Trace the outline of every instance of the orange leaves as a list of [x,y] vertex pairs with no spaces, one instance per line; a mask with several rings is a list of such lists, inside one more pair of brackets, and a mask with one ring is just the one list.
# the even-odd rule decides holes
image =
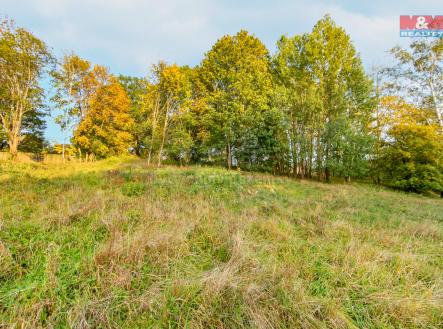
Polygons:
[[130,115],[130,101],[124,89],[115,78],[110,77],[108,84],[99,87],[90,101],[90,108],[85,118],[80,124],[75,133],[74,139],[77,144],[88,153],[92,153],[100,158],[127,153],[133,138],[130,132],[134,124],[132,117]]

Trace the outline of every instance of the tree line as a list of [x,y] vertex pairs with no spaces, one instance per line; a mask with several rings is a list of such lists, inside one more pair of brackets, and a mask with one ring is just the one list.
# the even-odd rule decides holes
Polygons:
[[56,120],[69,143],[63,142],[60,151],[64,157],[68,154],[87,161],[130,153],[146,158],[149,164],[160,166],[164,163],[223,165],[229,169],[234,168],[329,181],[333,179],[372,179],[376,182],[411,191],[443,191],[443,141],[442,137],[443,71],[443,40],[414,40],[408,50],[396,47],[391,50],[393,65],[376,70],[371,78],[365,71],[360,58],[347,32],[326,15],[307,33],[279,38],[275,53],[271,54],[260,40],[246,31],[221,37],[204,56],[200,64],[194,67],[180,66],[162,61],[152,66],[146,77],[115,76],[105,67],[93,64],[72,52],[56,60],[46,44],[25,29],[17,27],[8,19],[0,24],[0,115],[1,123],[0,136],[14,159],[19,149],[43,146],[44,115],[48,111],[40,78],[46,73],[50,76],[53,88],[49,108],[58,113]]

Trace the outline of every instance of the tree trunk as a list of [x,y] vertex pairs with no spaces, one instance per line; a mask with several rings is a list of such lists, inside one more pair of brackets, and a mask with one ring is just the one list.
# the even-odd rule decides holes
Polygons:
[[431,94],[434,105],[434,107],[438,122],[441,128],[442,126],[443,128],[443,120],[439,102],[434,88],[435,88],[433,83],[432,80],[429,83],[430,88],[431,90]]
[[298,158],[296,148],[295,134],[294,132],[295,128],[293,126],[293,129],[291,139],[291,144],[292,162],[293,160],[292,167],[292,176],[295,177],[297,176]]
[[152,146],[153,145],[151,145],[148,151],[148,156],[147,160],[148,166],[149,166],[151,162]]
[[328,184],[330,181],[330,171],[327,165],[325,168],[325,180]]
[[316,143],[317,141],[316,149],[317,147],[316,158],[317,156],[316,162],[317,162],[316,166],[317,166],[316,170],[317,176],[317,180],[320,181],[322,180],[323,172],[322,156],[322,152],[320,138],[320,133],[319,136],[318,135]]
[[160,147],[158,156],[158,160],[157,167],[159,168],[161,165],[162,155],[165,139],[167,129],[168,121],[168,109],[166,109],[165,120],[162,134],[162,138]]
[[325,169],[324,173],[325,177],[325,181],[328,183],[330,182],[330,175],[329,160],[329,146],[327,143],[325,151]]
[[160,100],[157,96],[156,100],[152,114],[152,123],[151,142],[149,147],[148,156],[148,167],[151,163],[151,162],[154,146],[155,138],[156,136],[157,120],[159,114],[160,108]]
[[227,160],[227,164],[228,170],[231,170],[232,164],[232,159],[231,148],[230,141],[229,137],[227,137],[226,154]]
[[19,136],[17,135],[10,135],[9,138],[8,142],[9,146],[9,150],[11,157],[12,160],[16,161],[17,159],[18,150],[19,140]]
[[226,147],[227,157],[227,164],[228,170],[231,170],[232,166],[232,162],[231,147],[229,143],[228,144]]
[[308,178],[310,179],[312,178],[312,174],[313,158],[313,150],[314,148],[313,143],[313,139],[312,134],[310,134],[309,147],[308,164]]
[[65,163],[65,143],[63,143],[62,146],[62,162]]

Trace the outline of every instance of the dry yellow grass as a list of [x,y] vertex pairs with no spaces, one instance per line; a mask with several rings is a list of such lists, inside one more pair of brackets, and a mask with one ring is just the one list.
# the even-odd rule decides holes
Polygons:
[[229,172],[223,169],[198,167],[151,169],[142,161],[128,158],[86,164],[82,163],[61,165],[1,163],[0,168],[0,324],[7,328],[175,328],[440,328],[443,323],[443,261],[441,252],[443,244],[443,200],[390,191],[377,187],[354,184],[328,185],[251,173]]

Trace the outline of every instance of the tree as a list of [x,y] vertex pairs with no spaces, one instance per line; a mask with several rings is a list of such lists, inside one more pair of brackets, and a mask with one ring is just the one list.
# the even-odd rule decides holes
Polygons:
[[439,131],[440,127],[437,122],[429,123],[429,112],[407,103],[403,100],[395,96],[384,96],[381,101],[381,105],[384,110],[382,120],[385,137],[381,143],[381,155],[377,162],[382,180],[389,185],[409,191],[420,192],[431,190],[443,193],[443,139]]
[[57,154],[61,154],[64,152],[68,157],[69,158],[74,157],[77,152],[74,146],[69,144],[68,145],[60,144],[55,144],[53,147],[53,152]]
[[87,79],[90,74],[90,63],[82,59],[73,53],[63,56],[62,62],[58,64],[58,69],[51,72],[53,79],[52,81],[56,91],[51,99],[56,105],[61,112],[54,120],[58,123],[64,135],[64,140],[62,144],[62,155],[63,163],[65,160],[65,146],[67,137],[73,128],[85,115],[87,106],[88,98],[91,93],[86,89]]
[[318,126],[322,124],[320,120],[319,113],[320,101],[318,95],[318,84],[312,70],[313,60],[308,54],[307,49],[310,38],[309,34],[297,35],[292,38],[283,36],[277,43],[277,52],[273,59],[273,63],[274,75],[276,82],[275,104],[283,113],[285,117],[285,128],[287,136],[288,148],[290,152],[289,157],[289,166],[292,175],[300,177],[311,177],[313,167],[315,144],[315,132]]
[[391,53],[397,61],[397,65],[384,69],[390,79],[388,85],[392,92],[397,94],[419,107],[425,110],[433,110],[435,116],[428,119],[436,122],[443,128],[443,39],[440,38],[433,41],[420,40],[412,42],[409,51],[398,46],[391,49]]
[[22,28],[15,27],[11,21],[3,21],[0,25],[0,92],[1,96],[0,103],[0,119],[3,130],[7,136],[10,153],[14,160],[17,156],[17,150],[23,136],[23,120],[27,117],[31,117],[39,114],[37,114],[43,103],[43,89],[39,86],[39,81],[45,71],[46,66],[51,63],[53,59],[45,43],[26,30]]
[[0,151],[2,151],[7,145],[7,137],[1,126],[0,127]]
[[44,130],[46,127],[46,123],[44,119],[45,113],[39,110],[35,110],[26,114],[23,119],[21,127],[21,140],[17,150],[24,152],[37,153],[41,153],[47,145],[44,135]]
[[336,26],[329,16],[326,16],[315,25],[311,34],[311,40],[308,44],[308,52],[312,58],[312,70],[318,82],[318,89],[320,122],[324,122],[324,126],[318,129],[317,152],[317,169],[320,173],[323,168],[324,179],[329,182],[332,171],[348,177],[352,173],[342,164],[353,155],[356,159],[355,164],[364,164],[363,158],[370,152],[356,152],[361,146],[355,143],[359,141],[369,144],[369,140],[364,138],[366,135],[369,139],[368,129],[370,114],[375,105],[371,96],[372,90],[372,83],[366,75],[362,66],[360,58],[356,52],[350,38],[342,28]]
[[[142,101],[141,108],[147,119],[144,131],[148,138],[146,142],[147,146],[147,153],[148,163],[149,165],[154,154],[157,151],[157,167],[161,166],[163,157],[168,153],[176,157],[178,154],[182,154],[180,150],[180,143],[179,139],[186,136],[186,131],[181,120],[182,116],[190,109],[185,105],[190,98],[191,89],[185,68],[180,67],[175,64],[169,65],[162,61],[152,67],[152,77]],[[165,146],[169,146],[174,148],[176,152],[165,152]],[[186,143],[182,143],[183,147],[189,147],[189,137]],[[178,139],[174,143],[169,139],[174,137]],[[181,129],[181,133],[172,131],[177,128]]]
[[177,118],[179,118],[185,109],[184,105],[189,95],[189,90],[186,77],[182,68],[174,64],[170,66],[164,65],[160,65],[156,68],[157,72],[155,73],[158,78],[158,91],[160,94],[160,100],[162,105],[163,113],[161,120],[161,135],[160,146],[158,154],[158,158],[157,167],[161,165],[163,155],[163,151],[169,127],[172,121],[178,122]]
[[167,144],[167,152],[169,157],[180,163],[194,162],[195,163],[212,163],[211,152],[214,148],[213,141],[211,137],[211,130],[213,126],[213,121],[210,115],[210,109],[207,104],[208,97],[206,89],[201,79],[201,67],[189,68],[191,67],[180,67],[184,75],[184,82],[186,99],[183,99],[182,105],[178,115],[174,116],[171,125],[170,139]]
[[147,93],[143,96],[143,108],[146,112],[147,116],[145,134],[147,135],[146,139],[147,149],[147,161],[149,166],[151,164],[151,160],[153,156],[154,151],[158,148],[159,132],[159,119],[161,114],[160,112],[162,108],[161,103],[161,98],[157,84],[150,84],[147,89]]
[[227,35],[218,40],[211,50],[206,54],[201,66],[201,79],[207,90],[207,104],[210,108],[209,115],[212,122],[211,132],[213,141],[217,141],[221,149],[225,149],[225,156],[228,169],[232,167],[234,158],[236,161],[241,157],[238,153],[242,146],[242,134],[248,129],[245,125],[247,117],[260,116],[265,110],[269,109],[272,89],[272,77],[270,67],[270,59],[268,51],[262,42],[257,38],[250,35],[245,31],[240,31],[234,36]]
[[76,145],[86,154],[88,159],[99,158],[104,158],[115,155],[119,155],[127,153],[132,143],[133,139],[131,132],[134,122],[130,114],[130,101],[124,89],[116,78],[110,77],[108,83],[99,87],[93,96],[90,101],[88,112],[75,131],[73,140]]
[[133,145],[135,153],[139,156],[146,156],[148,147],[148,139],[150,135],[149,112],[145,102],[144,102],[150,86],[149,81],[144,78],[133,77],[120,75],[118,78],[120,83],[124,88],[131,102],[131,115],[134,121],[133,135],[134,137],[134,145]]
[[[109,84],[111,80],[111,76],[107,68],[99,65],[94,65],[91,69],[91,63],[81,58],[73,53],[63,56],[63,58],[57,68],[51,71],[53,85],[55,89],[55,93],[51,99],[52,101],[61,112],[55,119],[60,126],[64,134],[64,141],[62,145],[64,145],[68,136],[87,116],[92,98],[94,98],[100,87]],[[63,161],[65,161],[65,153],[63,147],[62,152]],[[82,149],[79,147],[80,157],[82,157]]]
[[365,74],[361,61],[349,37],[344,30],[336,25],[329,16],[324,16],[314,27],[311,33],[291,38],[282,37],[278,44],[278,50],[273,62],[277,85],[277,104],[286,116],[292,173],[301,177],[311,176],[312,171],[316,171],[317,178],[329,181],[332,174],[349,178],[363,176],[366,172],[367,157],[371,152],[371,137],[368,130],[372,110],[375,106],[371,81]]

